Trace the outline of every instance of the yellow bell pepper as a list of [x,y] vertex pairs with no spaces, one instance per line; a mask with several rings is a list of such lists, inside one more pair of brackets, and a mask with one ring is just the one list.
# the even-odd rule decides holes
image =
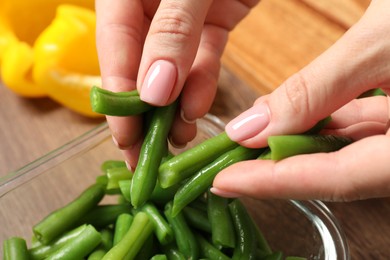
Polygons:
[[93,112],[90,105],[89,94],[91,85],[100,85],[101,81],[95,44],[95,30],[96,18],[93,10],[94,0],[32,0],[28,1],[22,0],[0,0],[0,75],[2,80],[7,87],[19,94],[26,97],[35,97],[48,96],[63,105],[83,115],[94,117],[102,116]]

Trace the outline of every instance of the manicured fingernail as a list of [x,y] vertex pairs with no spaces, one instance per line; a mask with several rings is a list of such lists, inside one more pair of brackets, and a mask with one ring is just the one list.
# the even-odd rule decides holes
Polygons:
[[145,78],[141,89],[140,98],[144,101],[154,105],[161,106],[166,104],[170,96],[176,81],[177,75],[177,70],[174,64],[168,61],[158,60],[152,64]]
[[264,103],[260,103],[252,107],[237,117],[227,124],[225,129],[227,134],[232,140],[237,142],[245,140],[255,136],[265,129],[268,124],[270,120],[270,114],[268,106]]
[[186,117],[184,112],[182,109],[180,112],[180,116],[183,121],[189,124],[193,124],[196,123],[197,119],[195,119],[191,120]]
[[225,191],[214,187],[211,187],[210,190],[213,194],[223,197],[230,198],[237,198],[242,196],[241,194],[232,192]]

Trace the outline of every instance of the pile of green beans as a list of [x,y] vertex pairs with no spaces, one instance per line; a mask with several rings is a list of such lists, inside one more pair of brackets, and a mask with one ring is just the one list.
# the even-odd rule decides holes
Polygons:
[[[280,160],[298,154],[335,151],[353,142],[346,137],[318,135],[318,131],[329,121],[330,117],[321,121],[310,130],[301,135],[281,136],[269,137],[269,147],[258,149],[246,148],[230,140],[225,132],[219,134],[178,155],[172,155],[168,150],[168,135],[178,105],[177,101],[165,107],[153,107],[140,101],[137,91],[116,93],[94,87],[91,92],[91,102],[95,112],[116,116],[142,115],[145,119],[145,136],[137,167],[133,173],[128,169],[124,161],[106,160],[101,165],[101,173],[91,185],[72,201],[51,213],[31,228],[33,235],[29,244],[21,237],[11,237],[3,242],[3,260],[76,259],[98,260],[139,259],[161,260],[166,259],[289,259],[301,260],[306,258],[295,256],[285,256],[281,251],[273,250],[240,200],[223,198],[211,193],[210,188],[214,178],[221,170],[237,162],[245,160],[262,159]],[[102,204],[104,196],[117,196],[119,202],[112,204]]]

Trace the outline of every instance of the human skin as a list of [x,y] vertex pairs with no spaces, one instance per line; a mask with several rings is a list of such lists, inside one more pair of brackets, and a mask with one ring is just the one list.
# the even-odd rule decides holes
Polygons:
[[217,194],[228,197],[248,196],[258,198],[317,199],[331,201],[347,201],[377,197],[390,196],[390,166],[389,162],[390,146],[390,133],[389,129],[390,109],[389,97],[384,96],[356,99],[362,93],[373,88],[381,88],[389,95],[390,91],[390,19],[390,1],[373,0],[361,19],[330,48],[308,65],[288,79],[272,93],[259,98],[252,107],[227,124],[226,131],[230,138],[247,147],[262,147],[267,145],[267,137],[273,135],[301,133],[313,126],[316,122],[331,114],[333,119],[323,132],[330,134],[339,134],[352,137],[355,142],[337,152],[294,156],[280,161],[258,160],[237,163],[219,173],[214,181],[212,191]]
[[[200,118],[208,112],[214,100],[220,68],[220,59],[228,38],[228,34],[248,13],[259,0],[201,0],[197,1],[185,0],[165,0],[161,1],[153,0],[96,0],[97,27],[96,32],[97,47],[103,87],[112,91],[126,91],[138,88],[141,99],[156,106],[163,106],[169,104],[179,97],[180,101],[180,108],[174,121],[170,136],[171,143],[177,146],[183,145],[194,138],[196,134],[196,119]],[[106,116],[115,143],[123,152],[129,167],[134,168],[137,163],[142,140],[142,121],[140,117],[116,117]]]

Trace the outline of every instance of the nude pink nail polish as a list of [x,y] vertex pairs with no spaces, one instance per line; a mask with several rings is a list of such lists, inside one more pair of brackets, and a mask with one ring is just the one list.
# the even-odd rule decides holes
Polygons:
[[176,82],[177,74],[177,70],[174,64],[168,61],[159,60],[153,63],[145,77],[144,82],[141,89],[140,98],[144,101],[154,105],[161,106],[166,105],[169,98]]
[[257,104],[241,114],[227,124],[225,129],[227,134],[233,141],[240,142],[255,136],[265,129],[268,124],[270,120],[270,114],[268,106],[263,103],[259,103],[261,104]]

